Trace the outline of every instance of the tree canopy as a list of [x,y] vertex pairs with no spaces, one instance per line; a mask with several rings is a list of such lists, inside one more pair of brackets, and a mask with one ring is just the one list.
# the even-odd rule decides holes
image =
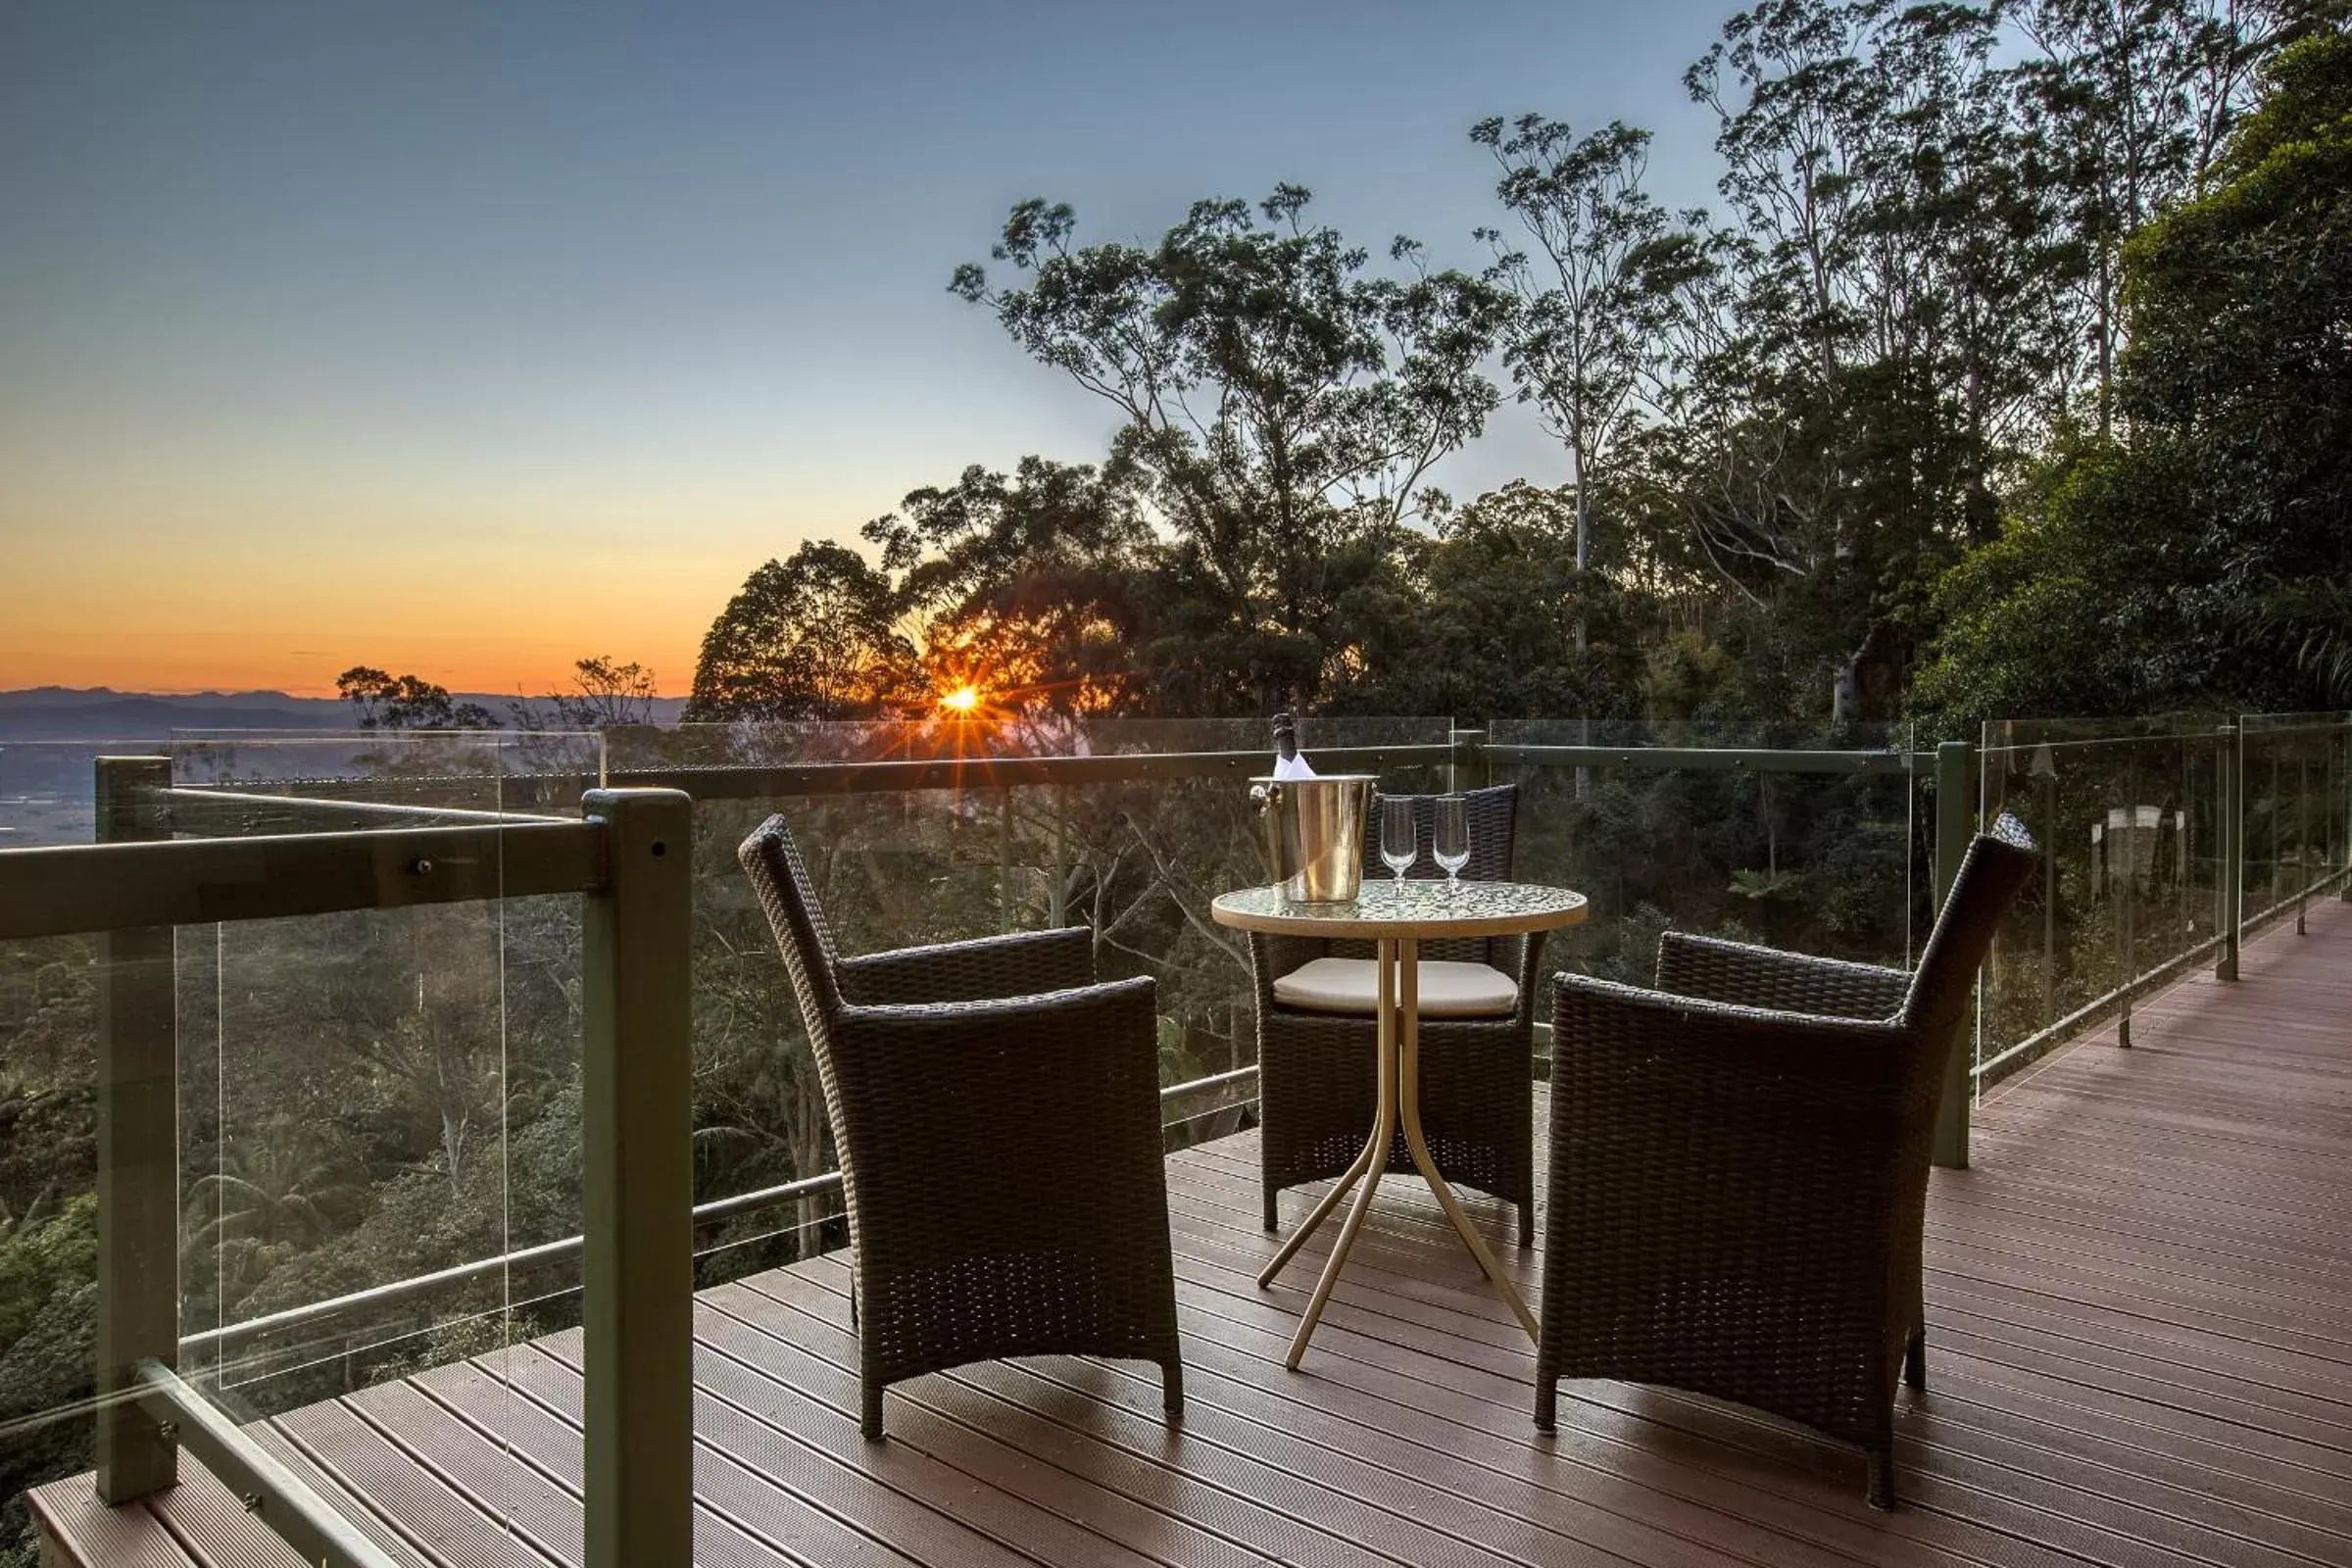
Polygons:
[[373,666],[356,665],[336,677],[337,695],[354,706],[359,729],[412,730],[479,730],[499,727],[499,718],[481,704],[455,700],[446,688],[410,673],[395,677]]
[[[697,715],[846,716],[925,709],[935,693],[977,682],[1013,708],[1196,715],[1324,710],[1886,719],[1909,707],[1940,724],[1985,714],[2199,702],[2301,703],[2338,692],[2352,665],[2340,533],[2341,317],[2328,59],[2342,22],[2298,0],[1764,1],[1731,16],[1682,84],[1715,120],[1719,208],[1670,211],[1646,189],[1647,131],[1521,113],[1467,127],[1494,166],[1495,220],[1471,234],[1485,269],[1446,268],[1417,240],[1369,246],[1319,220],[1305,187],[1196,202],[1156,239],[1086,238],[1073,206],[1038,198],[1013,205],[986,260],[954,269],[951,292],[993,315],[1017,350],[1106,407],[1104,446],[1079,463],[1035,456],[917,488],[863,532],[878,560],[817,544],[759,569],[712,628],[695,683]],[[1501,379],[1558,444],[1558,466],[1458,504],[1436,481],[1502,405]]]
[[2204,193],[2166,208],[2122,247],[2122,297],[2127,337],[2115,390],[2121,429],[2063,445],[2026,487],[2001,540],[1966,561],[1941,586],[1941,653],[1919,683],[1923,709],[1958,716],[2014,716],[2232,704],[2284,708],[2352,701],[2352,38],[2333,24],[2285,48],[2265,71],[2263,103],[2223,141]]
[[915,647],[898,627],[899,600],[888,577],[852,549],[829,541],[810,540],[784,561],[771,561],[757,568],[715,620],[703,643],[687,712],[689,718],[733,716],[795,720],[820,720],[869,716],[902,709],[911,699],[918,662]]

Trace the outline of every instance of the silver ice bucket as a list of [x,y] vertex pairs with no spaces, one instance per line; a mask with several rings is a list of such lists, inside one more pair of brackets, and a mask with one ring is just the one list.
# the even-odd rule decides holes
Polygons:
[[1303,904],[1355,902],[1360,889],[1365,830],[1376,775],[1358,774],[1285,780],[1268,777],[1252,778],[1251,798],[1260,818],[1270,878],[1286,902]]

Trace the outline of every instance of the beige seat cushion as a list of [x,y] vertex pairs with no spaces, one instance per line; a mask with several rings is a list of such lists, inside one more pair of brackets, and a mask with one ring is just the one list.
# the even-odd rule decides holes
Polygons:
[[[1421,1017],[1508,1016],[1515,1008],[1518,993],[1511,977],[1485,963],[1425,959],[1418,964],[1418,1001]],[[1277,1003],[1306,1010],[1373,1016],[1377,1006],[1375,960],[1321,956],[1273,981],[1273,993]]]

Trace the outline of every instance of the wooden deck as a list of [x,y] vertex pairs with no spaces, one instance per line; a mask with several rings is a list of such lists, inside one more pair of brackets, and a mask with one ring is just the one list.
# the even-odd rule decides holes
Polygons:
[[[1556,1439],[1531,1428],[1531,1348],[1410,1183],[1393,1178],[1300,1374],[1280,1365],[1320,1249],[1266,1294],[1250,1278],[1273,1245],[1258,1227],[1253,1144],[1244,1135],[1183,1153],[1169,1165],[1190,1404],[1180,1436],[1163,1427],[1152,1370],[1065,1359],[976,1366],[891,1394],[887,1444],[859,1441],[843,1262],[830,1257],[706,1292],[700,1313],[700,1561],[707,1565],[1382,1564],[1910,1565],[2352,1564],[2352,906],[2328,903],[2249,947],[2237,986],[2195,977],[2141,1009],[2130,1053],[2097,1035],[1999,1093],[1981,1110],[1974,1170],[1936,1175],[1929,1216],[1930,1396],[1902,1406],[1902,1510],[1880,1516],[1863,1505],[1861,1459],[1788,1429],[1690,1397],[1616,1385],[1565,1385]],[[568,1334],[300,1411],[256,1430],[406,1561],[459,1568],[577,1562],[580,1544],[578,1336]],[[196,1472],[174,1493],[109,1514],[79,1479],[35,1494],[67,1561],[113,1565],[295,1565],[208,1477]],[[1535,1257],[1503,1246],[1532,1294]]]

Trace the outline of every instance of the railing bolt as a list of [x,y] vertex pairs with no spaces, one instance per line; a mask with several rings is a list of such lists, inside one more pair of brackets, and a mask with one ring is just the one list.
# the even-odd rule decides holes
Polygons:
[[419,877],[428,876],[433,872],[434,862],[428,858],[418,858],[413,861],[410,867],[412,874]]
[[158,1423],[156,1433],[160,1441],[168,1445],[175,1445],[179,1434],[178,1422],[166,1420]]
[[264,1499],[262,1494],[255,1492],[248,1492],[241,1494],[240,1500],[247,1513],[257,1513],[262,1510]]

